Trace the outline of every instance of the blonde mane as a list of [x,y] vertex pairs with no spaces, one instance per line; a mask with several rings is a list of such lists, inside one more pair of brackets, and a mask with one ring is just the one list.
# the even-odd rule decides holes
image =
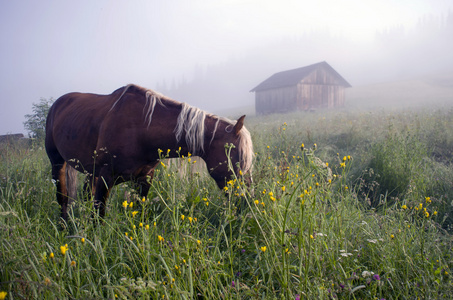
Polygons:
[[[205,120],[207,116],[217,119],[216,120],[210,142],[212,143],[218,128],[219,122],[222,121],[226,122],[233,127],[237,122],[229,119],[206,113],[205,111],[185,103],[181,103],[182,108],[177,118],[177,123],[174,131],[177,142],[180,142],[183,136],[190,152],[194,155],[202,155],[204,152]],[[165,108],[165,106],[162,100],[169,101],[173,100],[159,93],[152,90],[142,88],[135,85],[131,84],[126,86],[121,95],[112,106],[110,110],[113,109],[130,87],[134,86],[145,91],[145,95],[146,101],[143,109],[144,121],[148,128],[150,127],[156,103]],[[250,132],[243,126],[239,133],[237,149],[239,154],[240,166],[241,170],[245,173],[251,171],[254,155],[252,142]]]
[[[231,127],[235,125],[236,121],[210,114],[198,108],[194,107],[182,102],[182,108],[178,118],[176,127],[174,131],[178,142],[180,141],[184,131],[185,133],[185,141],[192,154],[198,155],[204,152],[205,122],[206,115],[216,119],[217,119],[215,123],[211,141],[212,142],[217,131],[219,122],[222,121],[227,122]],[[254,155],[252,142],[250,132],[243,126],[239,133],[237,149],[238,149],[241,170],[245,173],[251,171]]]
[[241,170],[245,173],[253,171],[252,170],[254,154],[253,146],[250,132],[243,126],[239,133],[239,145],[238,145],[240,165]]

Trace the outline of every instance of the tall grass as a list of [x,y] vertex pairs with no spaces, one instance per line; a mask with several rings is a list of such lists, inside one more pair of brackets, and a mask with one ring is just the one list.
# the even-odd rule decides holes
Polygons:
[[85,299],[193,299],[312,299],[321,298],[362,299],[449,298],[453,290],[450,274],[452,265],[450,221],[452,193],[452,173],[451,158],[446,150],[452,143],[452,134],[445,129],[452,125],[453,113],[445,111],[405,113],[322,112],[259,117],[249,121],[256,152],[252,192],[243,185],[243,178],[232,178],[223,192],[199,167],[199,157],[183,157],[176,163],[163,159],[148,197],[140,200],[125,183],[116,187],[109,200],[107,215],[102,225],[91,219],[92,203],[79,200],[73,204],[66,230],[58,225],[59,208],[54,196],[55,188],[50,179],[50,167],[42,147],[25,148],[2,144],[0,172],[0,291],[6,292],[8,299],[34,298]]

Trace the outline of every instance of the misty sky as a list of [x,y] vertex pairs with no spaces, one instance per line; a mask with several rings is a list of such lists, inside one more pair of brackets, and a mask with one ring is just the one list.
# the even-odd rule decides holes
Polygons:
[[[135,83],[152,89],[159,82],[185,76],[189,79],[195,66],[205,66],[223,63],[232,57],[246,55],[249,50],[283,38],[295,38],[314,31],[323,30],[342,39],[366,43],[373,40],[377,32],[400,25],[410,28],[423,16],[445,14],[453,9],[452,0],[323,0],[311,1],[299,0],[289,1],[257,0],[200,1],[196,0],[154,1],[115,1],[111,0],[83,1],[4,1],[0,2],[1,73],[0,84],[0,134],[25,132],[23,128],[24,114],[31,113],[32,103],[37,103],[41,97],[55,99],[68,92],[77,91],[107,94],[128,83]],[[194,100],[191,105],[198,105]]]

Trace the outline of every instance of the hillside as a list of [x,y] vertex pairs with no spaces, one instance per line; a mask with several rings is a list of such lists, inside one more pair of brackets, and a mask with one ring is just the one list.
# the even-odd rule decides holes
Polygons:
[[422,106],[428,104],[453,104],[453,73],[446,73],[436,75],[424,76],[416,79],[381,83],[354,87],[347,90],[346,100],[348,106],[352,106],[362,108],[378,108],[382,107],[399,108],[413,107]]

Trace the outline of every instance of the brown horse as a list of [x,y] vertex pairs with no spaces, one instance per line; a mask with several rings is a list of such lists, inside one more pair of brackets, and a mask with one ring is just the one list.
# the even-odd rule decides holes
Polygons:
[[[105,204],[111,189],[114,185],[127,181],[136,181],[141,196],[147,196],[150,186],[149,182],[159,161],[159,150],[171,149],[169,157],[178,157],[190,153],[195,156],[200,156],[206,163],[209,173],[219,187],[223,188],[233,172],[246,174],[252,170],[253,147],[249,131],[243,125],[245,116],[240,117],[236,122],[207,113],[199,109],[171,99],[153,91],[132,84],[121,88],[108,95],[103,95],[80,93],[69,93],[57,99],[50,109],[47,117],[45,147],[52,166],[52,176],[56,183],[57,191],[57,200],[61,207],[61,217],[67,221],[67,208],[69,199],[75,196],[74,176],[68,176],[70,168],[98,178],[94,187],[94,207],[102,218],[105,214]],[[225,148],[225,144],[234,144],[230,156],[233,169],[228,166]]]

